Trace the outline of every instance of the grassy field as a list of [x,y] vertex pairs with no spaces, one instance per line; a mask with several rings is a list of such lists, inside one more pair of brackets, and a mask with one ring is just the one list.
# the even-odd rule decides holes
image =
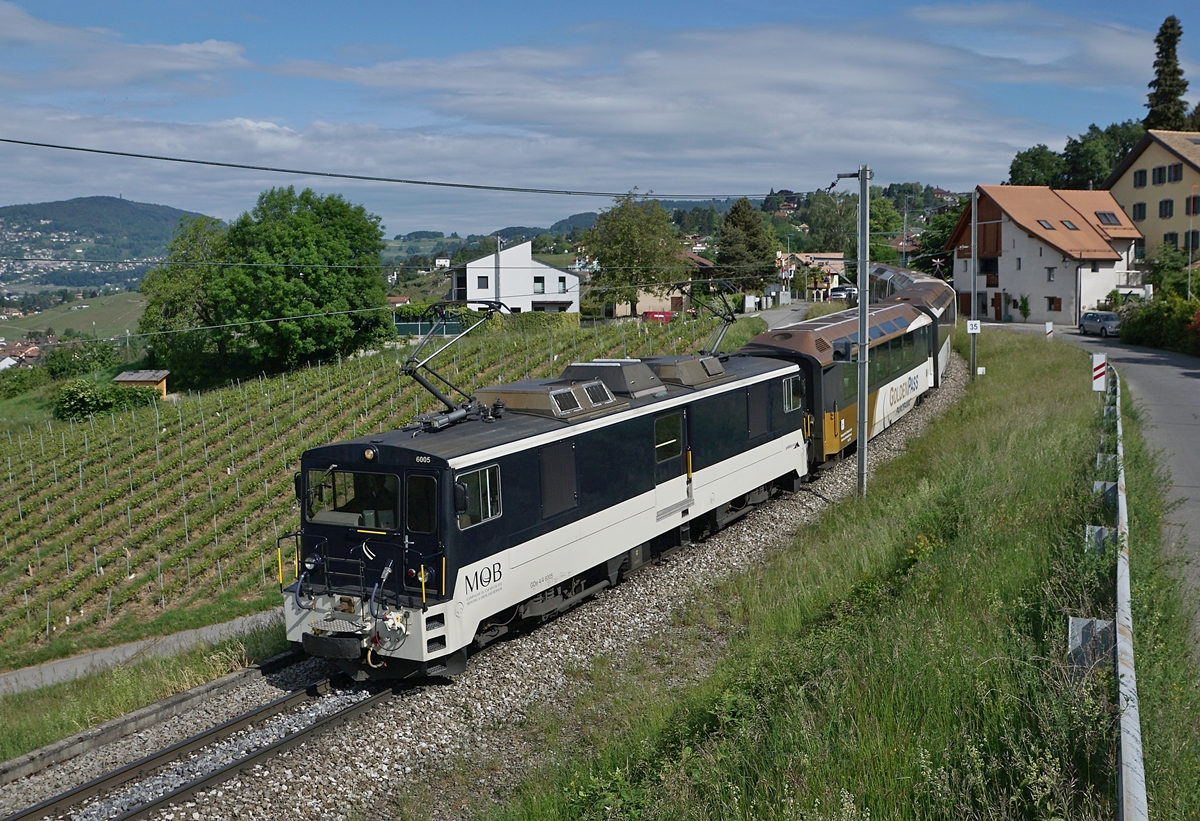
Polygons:
[[[85,300],[68,305],[57,306],[42,313],[0,323],[0,334],[6,331],[9,337],[14,338],[28,330],[43,331],[50,327],[59,336],[69,329],[88,336],[96,335],[105,338],[125,335],[126,331],[135,333],[146,302],[141,292],[130,291]],[[85,303],[88,307],[80,308]]]
[[[689,650],[649,648],[616,666],[602,658],[589,670],[573,715],[532,719],[528,734],[547,744],[546,765],[532,772],[508,805],[489,811],[492,818],[795,819],[1113,818],[1115,811],[1116,712],[1111,671],[1079,676],[1065,665],[1067,616],[1111,617],[1114,555],[1087,555],[1082,548],[1084,525],[1104,520],[1091,491],[1100,421],[1085,358],[1073,348],[1020,335],[996,333],[979,340],[989,373],[924,436],[874,477],[870,497],[833,508],[816,526],[797,533],[791,549],[709,594],[677,620],[697,638],[690,648],[695,665],[715,665],[699,684],[680,686]],[[1135,638],[1153,817],[1194,818],[1200,809],[1200,689],[1186,650],[1188,628],[1176,586],[1156,547],[1163,487],[1133,421],[1129,428],[1129,477],[1134,507]]]
[[0,697],[0,710],[10,718],[0,726],[0,761],[5,761],[134,710],[284,651],[288,646],[281,626],[253,632],[241,638],[195,649],[177,656],[155,657],[37,690]]

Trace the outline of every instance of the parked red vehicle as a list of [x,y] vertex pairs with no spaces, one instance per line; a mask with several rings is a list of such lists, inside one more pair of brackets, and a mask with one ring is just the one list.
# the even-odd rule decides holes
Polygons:
[[670,311],[645,311],[642,315],[643,321],[650,322],[659,322],[664,324],[668,323],[674,319],[676,315]]

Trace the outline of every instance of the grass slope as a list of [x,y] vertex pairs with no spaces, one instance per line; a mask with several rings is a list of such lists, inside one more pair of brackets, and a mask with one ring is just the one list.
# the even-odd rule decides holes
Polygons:
[[[122,336],[128,331],[134,333],[145,306],[145,298],[139,291],[127,291],[86,300],[82,303],[58,306],[36,314],[3,322],[0,326],[0,332],[6,332],[11,339],[20,335],[16,331],[53,329],[60,337],[68,328],[90,337],[94,334],[103,338]],[[80,304],[87,304],[87,308],[80,308]]]
[[[1103,519],[1091,492],[1100,423],[1084,357],[1072,347],[1000,332],[979,339],[988,374],[924,436],[874,477],[870,496],[832,509],[816,526],[797,533],[791,549],[720,588],[682,618],[698,635],[696,655],[716,668],[698,684],[686,686],[649,649],[617,675],[600,660],[578,705],[587,718],[565,730],[548,718],[539,730],[552,749],[510,804],[490,813],[495,818],[791,819],[796,818],[1111,818],[1115,809],[1115,709],[1113,676],[1107,668],[1080,678],[1064,664],[1067,616],[1111,617],[1114,555],[1088,556],[1082,549],[1083,525]],[[1135,509],[1135,633],[1152,805],[1165,818],[1195,817],[1200,789],[1200,702],[1194,669],[1180,653],[1188,635],[1175,588],[1155,552],[1162,491],[1142,446],[1132,446],[1130,464]]]

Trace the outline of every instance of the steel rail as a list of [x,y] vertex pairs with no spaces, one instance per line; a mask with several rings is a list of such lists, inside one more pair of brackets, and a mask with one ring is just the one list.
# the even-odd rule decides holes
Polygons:
[[120,814],[110,821],[131,821],[143,818],[164,807],[192,796],[196,793],[229,779],[247,768],[277,755],[349,720],[390,699],[394,690],[388,688],[319,720],[308,726],[259,749],[248,755],[158,798]]
[[329,679],[323,679],[193,736],[187,738],[159,751],[9,816],[0,821],[22,821],[63,814],[69,808],[122,784],[132,781],[178,758],[216,742],[260,721],[291,709],[300,704],[329,692],[331,684]]
[[1129,528],[1119,375],[1114,368],[1116,421],[1116,440],[1118,475],[1118,535],[1116,623],[1116,655],[1120,716],[1119,770],[1118,777],[1118,818],[1122,821],[1148,821],[1148,811],[1140,717],[1134,661],[1129,544]]

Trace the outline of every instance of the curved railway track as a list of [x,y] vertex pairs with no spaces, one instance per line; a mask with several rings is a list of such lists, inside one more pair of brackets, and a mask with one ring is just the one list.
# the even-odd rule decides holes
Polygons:
[[116,790],[152,776],[156,771],[274,717],[291,712],[334,692],[334,682],[328,679],[323,679],[152,754],[9,816],[0,821],[19,821],[64,816],[74,808],[81,808],[73,817],[102,817],[111,821],[129,821],[146,817],[168,805],[184,801],[196,793],[210,788],[278,754],[342,724],[390,699],[394,693],[391,688],[383,689],[317,718],[304,726],[288,731],[225,764],[211,768],[201,768],[201,773],[186,779],[173,788],[155,789],[153,798],[125,800],[121,806],[93,811],[91,801],[113,795]]

